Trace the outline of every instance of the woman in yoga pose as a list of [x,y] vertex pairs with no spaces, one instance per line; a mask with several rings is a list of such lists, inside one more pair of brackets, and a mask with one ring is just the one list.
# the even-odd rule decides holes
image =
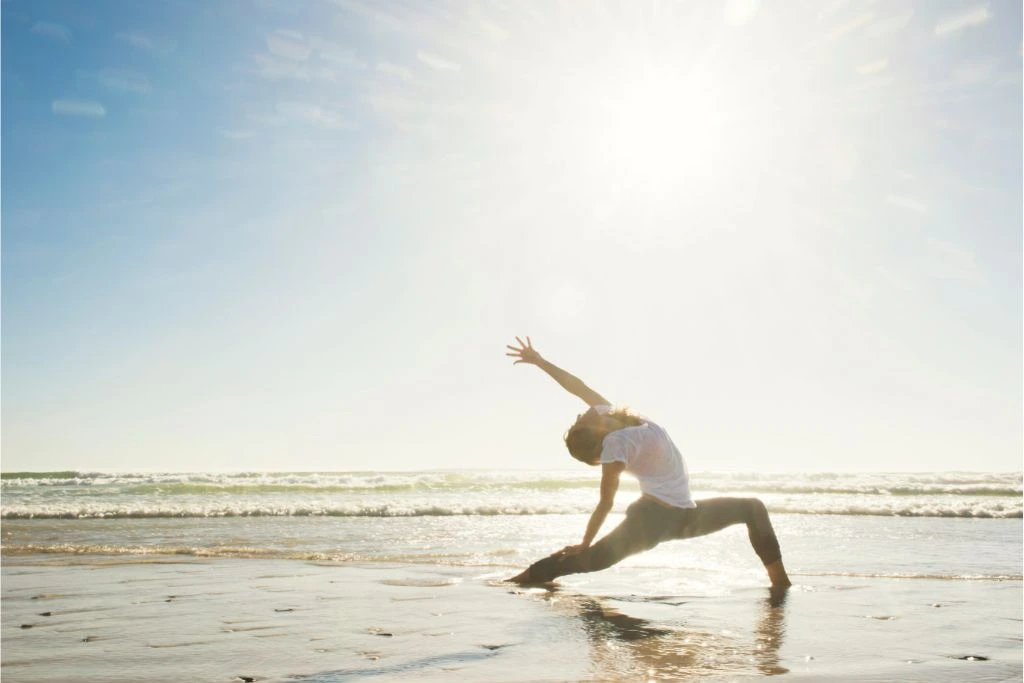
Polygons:
[[[628,556],[654,547],[663,541],[701,536],[741,522],[747,526],[751,544],[764,565],[773,586],[789,586],[790,582],[782,562],[780,548],[765,506],[759,499],[724,497],[693,501],[690,493],[687,467],[680,453],[665,430],[650,420],[623,409],[612,408],[610,402],[573,375],[544,359],[533,347],[529,336],[525,342],[516,336],[517,346],[507,346],[515,364],[524,363],[538,366],[565,389],[588,404],[589,409],[580,415],[565,435],[565,443],[572,457],[586,464],[602,467],[600,498],[590,518],[581,543],[568,546],[535,563],[509,581],[520,583],[546,582],[567,574],[598,571],[611,566]],[[642,496],[627,508],[625,521],[597,542],[593,542],[613,505],[622,472],[627,472],[638,480]]]

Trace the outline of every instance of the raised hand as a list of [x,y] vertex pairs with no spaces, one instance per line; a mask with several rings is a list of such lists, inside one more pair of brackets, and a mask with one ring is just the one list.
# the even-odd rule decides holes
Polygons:
[[515,359],[514,364],[524,363],[535,365],[554,379],[560,386],[592,407],[596,405],[609,404],[609,401],[583,383],[580,379],[545,359],[534,349],[528,335],[525,342],[517,335],[515,339],[519,346],[507,345],[508,351],[506,355]]
[[525,344],[522,339],[517,336],[515,338],[520,347],[509,345],[505,347],[510,350],[505,355],[515,358],[514,364],[525,363],[537,365],[543,360],[540,354],[532,347],[532,343],[528,335]]

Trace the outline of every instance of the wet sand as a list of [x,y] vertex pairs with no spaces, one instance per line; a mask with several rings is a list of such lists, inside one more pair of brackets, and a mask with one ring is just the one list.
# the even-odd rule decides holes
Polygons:
[[5,681],[297,681],[398,680],[578,681],[583,680],[732,680],[782,674],[803,680],[997,681],[1020,680],[1022,672],[1021,582],[794,576],[796,586],[781,595],[765,587],[729,586],[691,575],[672,596],[636,592],[644,585],[641,567],[563,579],[559,586],[521,588],[500,582],[508,568],[448,567],[430,564],[365,565],[272,560],[31,555],[4,559],[2,578],[2,676]]

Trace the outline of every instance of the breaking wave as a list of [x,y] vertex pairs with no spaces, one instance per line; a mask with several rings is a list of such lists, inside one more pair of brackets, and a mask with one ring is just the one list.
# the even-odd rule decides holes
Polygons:
[[[531,515],[572,515],[587,514],[590,510],[584,505],[551,505],[534,507],[527,505],[486,505],[482,506],[442,505],[409,506],[405,505],[351,506],[340,507],[240,505],[232,507],[116,508],[95,507],[72,509],[6,509],[1,518],[8,520],[31,519],[134,519],[244,517],[417,517]],[[772,514],[796,514],[827,515],[1001,519],[1022,518],[1022,510],[1019,505],[944,505],[933,502],[923,502],[915,505],[895,506],[870,506],[861,504],[805,505],[782,504],[768,505]]]

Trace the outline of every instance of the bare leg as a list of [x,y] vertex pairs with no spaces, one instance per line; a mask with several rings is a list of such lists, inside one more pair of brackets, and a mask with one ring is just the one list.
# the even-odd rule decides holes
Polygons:
[[560,551],[534,563],[525,570],[507,581],[519,583],[537,583],[550,581],[560,576],[576,573],[599,571],[611,566],[629,556],[654,547],[660,540],[650,525],[646,521],[642,512],[631,506],[624,521],[612,531],[597,542],[582,552],[574,555],[562,555]]
[[785,569],[781,559],[775,562],[765,566],[773,586],[782,587],[787,587],[791,586],[791,582]]
[[588,549],[576,555],[554,554],[537,562],[510,580],[519,583],[546,582],[567,574],[598,571],[613,565],[628,556],[651,548],[665,540],[689,538],[709,534],[739,523],[746,524],[751,544],[765,566],[773,586],[786,587],[790,582],[782,563],[779,545],[766,509],[760,500],[753,498],[723,498],[699,500],[695,509],[667,509],[652,502],[640,500],[629,507],[626,519],[610,533]]
[[780,548],[766,508],[760,500],[755,498],[740,498],[722,497],[697,501],[697,506],[692,515],[687,516],[683,524],[674,534],[673,538],[689,538],[704,535],[718,531],[732,525],[742,523],[748,527],[748,536],[752,546],[765,566],[773,586],[787,586],[791,584],[782,562]]

